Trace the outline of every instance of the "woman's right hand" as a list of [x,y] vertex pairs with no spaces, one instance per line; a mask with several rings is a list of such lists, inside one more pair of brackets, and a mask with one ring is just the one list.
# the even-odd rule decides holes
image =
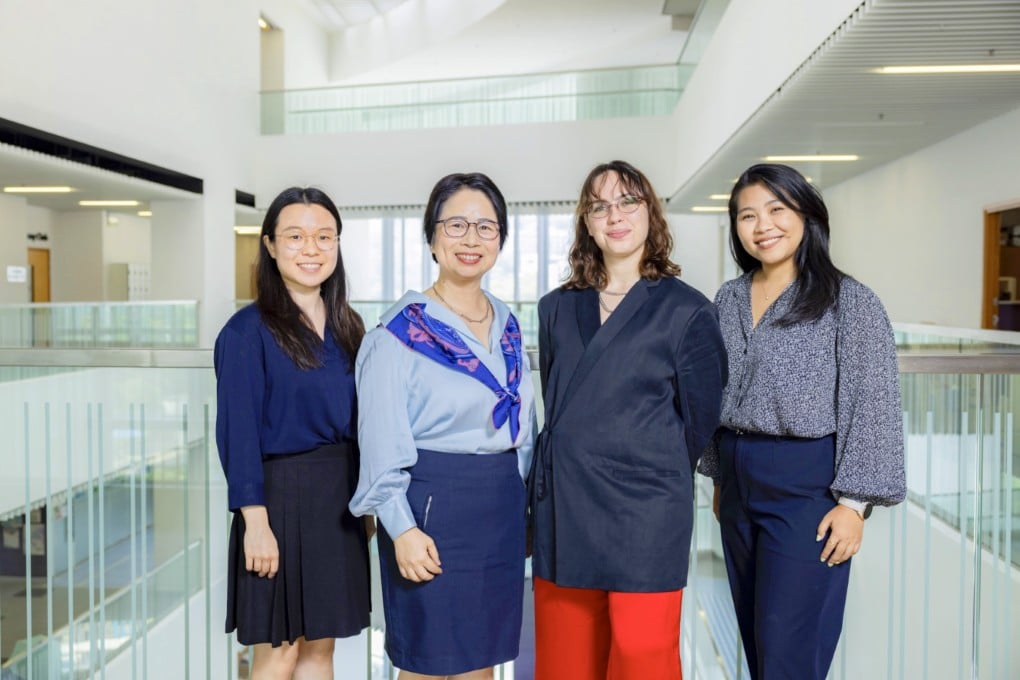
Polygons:
[[442,573],[438,551],[434,542],[429,536],[415,526],[394,539],[395,557],[400,573],[404,578],[413,582],[425,582],[430,581],[437,575]]
[[719,522],[720,518],[721,486],[716,484],[713,488],[712,509],[716,519]]
[[243,544],[246,571],[257,573],[261,577],[273,578],[276,574],[279,566],[279,553],[277,540],[269,525],[268,515],[265,506],[244,506],[241,511],[245,524],[245,530]]

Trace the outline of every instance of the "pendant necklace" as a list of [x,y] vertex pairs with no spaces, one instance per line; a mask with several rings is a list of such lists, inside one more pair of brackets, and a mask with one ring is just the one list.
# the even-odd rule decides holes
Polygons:
[[[617,292],[607,290],[599,291],[598,294],[598,299],[600,307],[608,314],[606,315],[612,314],[616,307],[611,309],[604,300],[603,295],[606,295],[616,297],[621,297],[626,296],[629,291],[629,288],[627,291]],[[620,306],[618,302],[617,307]]]
[[770,302],[774,299],[782,295],[793,283],[797,279],[794,279],[786,283],[779,292],[779,293],[774,296],[770,296],[766,287],[764,280],[759,280],[759,284],[763,294],[766,302]]
[[432,288],[439,300],[452,311],[467,322],[477,324],[482,323],[488,320],[493,310],[490,302],[486,299],[487,304],[486,311],[480,319],[473,319],[462,313],[455,308],[448,302],[446,300],[438,290],[437,286],[433,284]]

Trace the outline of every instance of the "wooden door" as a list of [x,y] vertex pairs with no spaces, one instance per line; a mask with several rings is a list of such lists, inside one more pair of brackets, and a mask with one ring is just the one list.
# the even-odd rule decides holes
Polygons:
[[50,253],[49,249],[28,248],[28,263],[31,267],[32,276],[31,285],[31,302],[50,302]]

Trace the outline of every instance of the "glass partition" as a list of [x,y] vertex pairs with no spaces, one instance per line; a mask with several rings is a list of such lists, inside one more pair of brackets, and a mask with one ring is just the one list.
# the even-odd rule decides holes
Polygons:
[[[222,631],[228,517],[225,488],[213,440],[215,394],[210,351],[56,352],[0,350],[0,368],[31,368],[35,374],[0,382],[0,426],[7,437],[0,478],[0,653],[3,678],[168,677],[246,677],[248,652]],[[864,549],[855,559],[844,632],[830,678],[1016,678],[1020,665],[1013,612],[1020,611],[1020,593],[1016,410],[1018,364],[1012,356],[905,356],[900,356],[909,499],[893,509],[877,509],[866,525]],[[711,484],[699,478],[690,578],[684,599],[682,654],[688,679],[747,678],[723,567],[717,524],[710,510]],[[337,667],[370,680],[396,677],[382,650],[382,609],[377,592],[372,631],[337,644]],[[501,680],[529,680],[530,658],[498,669]],[[523,319],[533,314],[534,306],[517,309]]]
[[894,323],[893,327],[898,349],[902,352],[911,351],[935,352],[1004,353],[1020,353],[1020,333],[1009,331],[941,327],[923,324]]
[[[11,378],[0,383],[0,426],[8,437],[0,455],[4,473],[0,478],[0,609],[3,613],[0,642],[4,678],[162,677],[148,669],[150,631],[188,608],[194,598],[210,590],[210,545],[216,560],[221,559],[223,530],[213,531],[210,518],[222,518],[224,492],[215,457],[210,458],[213,379],[207,351],[162,358],[151,352],[123,350],[105,356],[130,366],[88,365],[102,362],[102,353],[0,350],[0,365]],[[210,647],[209,625],[196,632],[184,626],[182,659]],[[31,377],[17,379],[13,369],[33,370]]]
[[29,347],[76,348],[130,347],[147,348],[198,347],[198,303],[194,301],[154,301],[150,302],[109,302],[43,303],[0,305],[0,347],[13,348]]
[[694,67],[684,64],[504,76],[276,91],[261,93],[261,134],[327,134],[344,132],[482,126],[624,117],[667,115],[672,112]]

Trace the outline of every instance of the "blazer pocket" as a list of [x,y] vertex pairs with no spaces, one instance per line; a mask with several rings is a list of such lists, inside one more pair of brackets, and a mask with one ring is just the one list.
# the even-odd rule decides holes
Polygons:
[[622,479],[654,479],[677,478],[690,476],[683,470],[663,470],[641,469],[612,467],[611,469],[614,477]]

